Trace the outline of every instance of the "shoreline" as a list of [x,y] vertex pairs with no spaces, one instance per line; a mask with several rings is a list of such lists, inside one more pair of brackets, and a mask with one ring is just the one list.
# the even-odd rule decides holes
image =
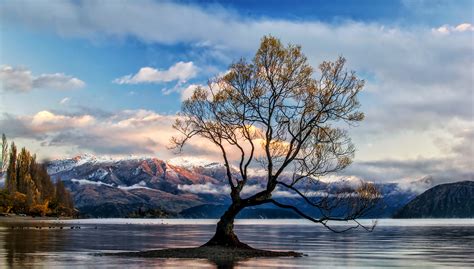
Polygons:
[[9,215],[7,216],[0,216],[0,223],[18,222],[22,222],[41,221],[50,221],[55,220],[59,221],[64,220],[74,220],[74,218],[66,217],[60,217],[62,218],[54,217],[41,217],[25,216],[13,215]]

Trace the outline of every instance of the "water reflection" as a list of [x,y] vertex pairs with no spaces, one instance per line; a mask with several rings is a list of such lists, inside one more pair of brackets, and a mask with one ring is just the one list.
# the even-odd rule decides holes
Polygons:
[[[99,223],[63,223],[64,229],[50,228],[51,223],[29,223],[30,228],[10,229],[24,224],[0,223],[0,268],[28,268],[32,267],[49,268],[87,268],[94,267],[115,268],[119,267],[178,268],[249,268],[256,267],[279,268],[310,267],[318,266],[325,267],[446,267],[467,268],[474,264],[474,220],[462,225],[453,226],[440,222],[438,226],[432,224],[406,225],[381,225],[372,233],[353,231],[341,234],[334,234],[320,227],[296,223],[285,224],[269,221],[265,223],[237,225],[236,230],[242,240],[255,247],[273,250],[291,250],[305,253],[309,256],[298,258],[260,258],[229,262],[200,260],[130,258],[90,255],[94,253],[147,250],[171,247],[189,247],[201,245],[212,235],[215,226],[211,224],[134,224],[109,224],[103,221]],[[82,229],[69,229],[78,224]]]

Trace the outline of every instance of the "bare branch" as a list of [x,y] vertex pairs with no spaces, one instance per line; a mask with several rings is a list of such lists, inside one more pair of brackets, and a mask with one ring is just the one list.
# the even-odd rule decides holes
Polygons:
[[[276,38],[269,36],[263,38],[255,57],[250,61],[242,59],[232,64],[226,74],[209,81],[207,87],[198,87],[190,98],[183,102],[181,112],[173,127],[180,132],[180,137],[173,137],[171,141],[173,148],[181,150],[188,141],[196,136],[206,139],[219,148],[226,168],[226,173],[231,190],[231,197],[237,208],[269,202],[291,209],[307,219],[322,224],[328,228],[327,221],[353,221],[353,228],[363,226],[354,220],[364,215],[372,208],[378,194],[373,186],[363,186],[359,189],[337,194],[332,193],[315,202],[301,189],[305,182],[317,181],[319,177],[340,171],[350,165],[354,156],[355,148],[343,126],[354,126],[363,119],[364,115],[359,110],[358,94],[363,89],[364,81],[358,78],[354,72],[345,70],[345,59],[340,57],[333,62],[325,61],[319,67],[320,78],[314,79],[314,71],[303,54],[300,46],[292,45],[285,46]],[[313,218],[292,205],[285,205],[273,200],[269,200],[277,185],[289,189],[310,205],[321,210],[322,218]],[[248,169],[258,164],[262,165],[266,173],[264,180],[265,189],[244,199],[239,195],[249,179]],[[346,213],[343,217],[336,217],[330,212],[337,209]],[[290,172],[292,182],[287,182],[282,178]]]

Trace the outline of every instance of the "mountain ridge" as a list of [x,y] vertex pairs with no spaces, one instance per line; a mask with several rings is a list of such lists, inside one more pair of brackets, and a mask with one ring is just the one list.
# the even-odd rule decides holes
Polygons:
[[[207,204],[221,205],[230,203],[225,167],[218,163],[194,158],[190,161],[186,159],[175,159],[170,162],[151,157],[130,157],[124,158],[96,157],[92,155],[85,155],[72,158],[55,160],[48,163],[48,170],[54,180],[61,179],[72,192],[77,206],[85,215],[90,217],[115,216],[126,216],[140,206],[147,209],[157,208],[176,214],[190,208]],[[379,205],[380,212],[372,217],[390,217],[394,212],[414,198],[418,193],[412,190],[406,189],[400,184],[394,183],[377,183],[383,194],[383,203]],[[360,184],[361,179],[353,180],[320,182],[313,187],[325,192],[336,191],[345,187]],[[245,187],[243,195],[248,195],[264,187],[264,177],[256,173],[249,180],[249,185]],[[305,204],[298,200],[296,195],[286,190],[277,189],[274,193],[275,198],[295,202],[304,208]],[[97,210],[93,208],[113,208],[114,213]],[[117,203],[116,207],[103,205],[107,203]]]
[[416,197],[397,212],[394,216],[396,218],[474,218],[474,181],[461,181],[459,182],[442,184],[432,187]]

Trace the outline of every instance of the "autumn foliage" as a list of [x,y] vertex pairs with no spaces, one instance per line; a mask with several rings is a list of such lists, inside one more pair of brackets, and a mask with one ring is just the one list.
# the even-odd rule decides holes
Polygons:
[[0,171],[5,177],[4,189],[0,190],[0,212],[30,215],[35,216],[73,216],[75,211],[73,201],[69,192],[60,179],[53,183],[44,165],[37,162],[36,155],[30,153],[26,148],[22,148],[18,154],[16,145],[12,142],[9,151],[6,139],[3,135],[2,144],[2,165],[7,171]]

